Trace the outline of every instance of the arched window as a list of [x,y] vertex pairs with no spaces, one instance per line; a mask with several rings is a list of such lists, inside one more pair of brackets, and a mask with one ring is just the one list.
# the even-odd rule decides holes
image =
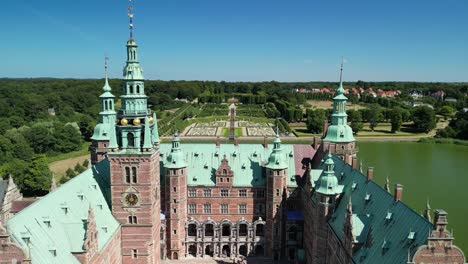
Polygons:
[[264,225],[262,224],[257,224],[256,229],[256,236],[264,236]]
[[189,224],[188,227],[188,236],[196,236],[197,234],[197,228],[195,224]]
[[227,175],[227,170],[225,169],[223,169],[223,175]]
[[128,133],[127,135],[128,147],[134,147],[135,145],[135,141],[134,134],[132,133]]
[[230,236],[231,232],[231,228],[229,224],[223,224],[222,227],[222,236]]
[[136,93],[139,94],[140,94],[140,87],[138,84],[136,87]]
[[129,89],[129,93],[132,94],[134,93],[133,85],[130,85]]
[[126,183],[130,183],[131,177],[130,173],[130,169],[129,167],[125,167],[125,179]]
[[246,224],[243,224],[239,225],[239,236],[247,236],[247,226]]
[[205,227],[205,236],[213,236],[214,233],[213,224],[206,224]]
[[108,100],[104,101],[105,106],[104,104],[104,110],[108,110],[108,101],[106,101]]

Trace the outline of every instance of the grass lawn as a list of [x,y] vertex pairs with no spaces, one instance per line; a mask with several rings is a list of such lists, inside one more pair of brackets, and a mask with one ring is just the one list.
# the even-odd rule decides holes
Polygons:
[[88,148],[89,146],[89,142],[85,142],[82,146],[81,150],[76,151],[55,156],[51,157],[47,157],[47,161],[49,164],[49,168],[52,172],[57,182],[64,176],[67,169],[72,168],[78,163],[82,164],[85,159],[90,159]]
[[[228,128],[223,128],[221,135],[228,138],[229,134],[230,129]],[[235,136],[240,137],[238,136],[242,136],[242,129],[240,128],[235,128],[234,132]]]

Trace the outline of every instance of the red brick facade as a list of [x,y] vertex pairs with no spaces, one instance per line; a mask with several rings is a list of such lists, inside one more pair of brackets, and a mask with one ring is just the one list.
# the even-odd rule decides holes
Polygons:
[[160,190],[159,177],[160,173],[159,158],[159,151],[150,153],[131,155],[110,154],[111,174],[111,188],[112,210],[114,216],[121,224],[121,251],[123,263],[157,263],[160,259]]

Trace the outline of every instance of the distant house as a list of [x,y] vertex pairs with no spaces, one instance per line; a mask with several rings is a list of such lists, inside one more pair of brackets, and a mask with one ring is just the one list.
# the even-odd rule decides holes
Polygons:
[[48,108],[48,114],[52,116],[55,116],[56,114],[55,109],[53,108]]
[[23,199],[23,196],[14,182],[11,176],[7,179],[0,180],[0,221],[5,222],[15,214],[12,212],[13,203],[14,203]]
[[440,90],[431,94],[432,97],[439,100],[443,100],[446,94],[445,93],[443,90]]
[[414,99],[419,99],[423,97],[423,94],[418,91],[415,90],[411,92],[410,91],[409,96],[412,97]]

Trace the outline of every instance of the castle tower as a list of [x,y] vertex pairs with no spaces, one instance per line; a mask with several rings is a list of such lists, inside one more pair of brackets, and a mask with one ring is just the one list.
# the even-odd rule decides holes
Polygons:
[[[104,93],[100,95],[101,106],[101,110],[99,114],[100,118],[99,122],[96,126],[92,137],[92,143],[90,147],[91,153],[91,164],[94,165],[104,159],[107,153],[111,147],[116,148],[115,128],[114,127],[116,116],[114,105],[115,96],[111,92],[111,88],[108,81],[107,64],[107,59],[106,57],[105,70],[105,83],[103,89]],[[111,138],[112,140],[113,146],[110,146]]]
[[313,263],[328,263],[326,258],[328,239],[328,225],[327,223],[336,205],[336,202],[343,190],[343,185],[339,185],[338,180],[334,171],[334,162],[329,151],[325,164],[324,170],[318,179],[316,189],[313,198],[316,205],[315,208],[315,218],[313,222],[313,227],[315,235],[312,242],[313,253],[315,254]]
[[352,129],[347,123],[347,119],[346,108],[347,98],[344,94],[343,81],[342,83],[343,62],[341,65],[340,79],[340,83],[335,96],[333,99],[333,110],[331,119],[331,123],[327,128],[325,137],[323,139],[323,151],[328,149],[343,159],[347,163],[351,165],[353,157],[356,157],[357,149],[355,145],[355,140]]
[[266,255],[275,259],[281,258],[281,252],[282,247],[281,243],[282,239],[282,221],[283,215],[282,210],[283,200],[287,194],[287,173],[288,165],[285,159],[286,157],[281,147],[281,141],[277,132],[274,142],[273,150],[269,157],[268,162],[265,166],[266,167],[267,187],[266,192],[267,196],[266,205],[266,235],[265,239],[266,243]]
[[122,108],[118,111],[116,125],[113,125],[110,134],[108,158],[110,162],[112,214],[121,224],[121,249],[123,263],[160,263],[160,171],[159,150],[156,145],[154,134],[156,121],[153,114],[147,107],[147,98],[144,92],[144,82],[143,71],[137,60],[137,45],[132,32],[133,8],[132,4],[129,8],[130,26],[130,38],[127,43],[127,60],[124,70],[124,79],[122,95]]
[[177,259],[185,257],[188,252],[186,252],[184,244],[186,230],[185,223],[187,219],[187,164],[185,160],[184,155],[180,147],[180,140],[177,134],[173,137],[171,153],[167,157],[165,185],[166,207],[166,235],[167,241],[166,241],[168,256],[171,259]]

